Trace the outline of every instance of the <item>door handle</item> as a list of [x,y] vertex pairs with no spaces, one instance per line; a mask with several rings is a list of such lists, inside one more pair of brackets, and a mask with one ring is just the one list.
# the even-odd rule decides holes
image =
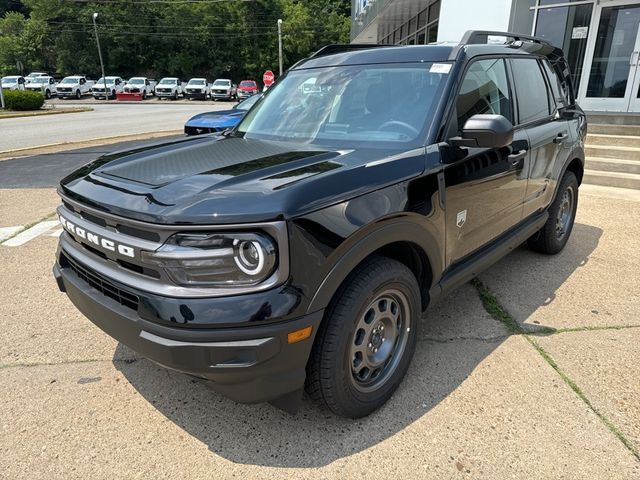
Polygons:
[[554,139],[553,142],[557,144],[562,143],[568,138],[568,134],[566,133],[560,133],[562,134],[558,134]]
[[638,65],[638,61],[640,56],[640,51],[635,51],[631,54],[629,66],[634,66]]
[[511,163],[512,166],[518,168],[516,169],[521,169],[523,166],[523,161],[528,151],[526,150],[521,150],[517,152],[509,155],[508,154],[508,159]]

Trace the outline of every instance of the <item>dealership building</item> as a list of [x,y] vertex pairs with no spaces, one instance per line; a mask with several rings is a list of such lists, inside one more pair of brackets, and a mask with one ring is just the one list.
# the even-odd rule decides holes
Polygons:
[[569,62],[578,100],[585,110],[609,112],[640,112],[640,0],[376,0],[353,0],[351,37],[352,43],[373,43],[395,45],[409,45],[435,42],[458,41],[466,30],[494,30],[536,35],[563,49]]

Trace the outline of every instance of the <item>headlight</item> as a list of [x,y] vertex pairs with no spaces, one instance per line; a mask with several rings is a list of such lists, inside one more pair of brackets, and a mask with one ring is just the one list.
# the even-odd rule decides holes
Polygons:
[[184,286],[201,287],[205,286],[220,287],[247,286],[257,285],[270,277],[276,270],[278,258],[275,243],[268,235],[260,233],[182,233],[171,236],[164,245],[154,252],[142,252],[142,260],[164,269],[175,283]]

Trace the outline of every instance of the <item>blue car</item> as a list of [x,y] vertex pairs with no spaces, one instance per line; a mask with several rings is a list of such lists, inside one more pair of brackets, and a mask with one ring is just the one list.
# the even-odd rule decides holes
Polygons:
[[256,94],[235,105],[233,109],[198,114],[189,119],[185,124],[184,131],[186,135],[198,135],[208,133],[220,132],[229,128],[234,128],[262,95]]

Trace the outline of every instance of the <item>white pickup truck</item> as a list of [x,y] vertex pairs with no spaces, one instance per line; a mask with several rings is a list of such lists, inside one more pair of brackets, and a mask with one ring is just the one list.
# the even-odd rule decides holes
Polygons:
[[198,99],[205,100],[209,96],[210,92],[210,86],[205,78],[191,78],[187,84],[184,90],[184,94],[185,98],[192,99]]
[[79,99],[84,95],[91,93],[91,89],[95,82],[91,80],[87,80],[86,77],[79,75],[72,75],[74,76],[69,76],[62,79],[57,88],[57,93],[59,98],[73,98]]
[[216,79],[213,84],[211,90],[211,98],[215,100],[219,99],[232,100],[237,97],[237,85],[233,83],[230,79]]
[[0,78],[0,82],[2,89],[15,90],[25,90],[25,86],[26,82],[24,77],[20,76],[8,76]]
[[123,91],[124,81],[121,77],[115,76],[108,76],[104,79],[101,77],[93,86],[91,90],[92,94],[95,99],[105,98],[105,82],[108,98],[116,98],[116,94]]
[[155,95],[156,84],[155,80],[152,80],[146,77],[132,77],[125,84],[123,90],[126,93],[141,93],[144,100],[147,96],[151,96]]
[[38,92],[42,93],[48,100],[51,96],[57,94],[57,81],[52,77],[47,75],[45,76],[40,76],[32,77],[30,81],[25,86],[26,90]]
[[184,84],[176,77],[165,77],[160,80],[157,85],[155,93],[158,98],[169,98],[175,100],[181,95],[183,94],[184,88]]

